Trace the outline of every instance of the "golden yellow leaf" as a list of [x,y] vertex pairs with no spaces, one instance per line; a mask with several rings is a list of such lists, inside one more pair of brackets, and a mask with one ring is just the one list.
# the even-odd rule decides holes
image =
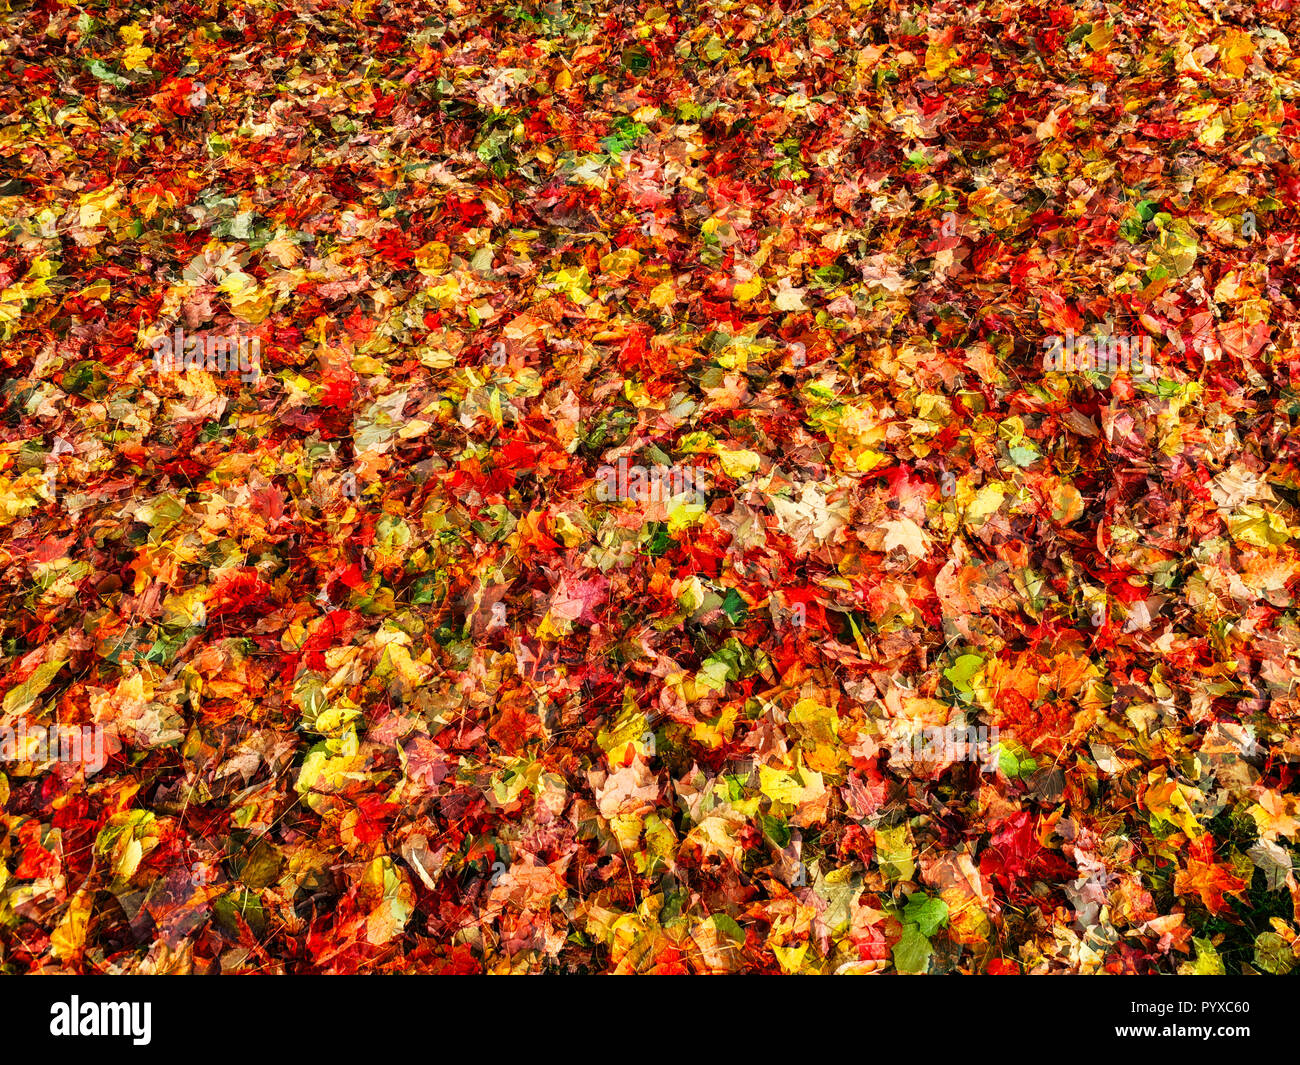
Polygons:
[[51,936],[51,951],[55,958],[62,961],[67,960],[82,949],[86,937],[92,905],[91,895],[84,889],[74,895],[63,917]]

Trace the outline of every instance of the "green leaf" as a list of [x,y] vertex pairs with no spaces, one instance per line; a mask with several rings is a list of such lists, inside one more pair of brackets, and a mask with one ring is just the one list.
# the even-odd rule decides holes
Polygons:
[[926,972],[933,950],[929,939],[913,924],[906,924],[901,940],[894,946],[892,953],[895,967],[899,972],[918,974]]
[[1274,932],[1265,932],[1258,935],[1255,940],[1255,964],[1268,973],[1276,975],[1283,975],[1291,971],[1295,964],[1295,959],[1289,943],[1281,936]]
[[164,493],[143,506],[137,512],[137,519],[148,524],[150,528],[150,540],[154,543],[160,543],[168,531],[185,516],[185,504],[181,499],[170,493]]
[[726,937],[737,944],[743,944],[746,937],[743,930],[734,919],[724,913],[714,913],[704,923],[712,923],[718,934]]
[[1037,771],[1038,767],[1036,760],[1027,756],[1018,756],[1013,750],[999,744],[998,751],[998,762],[999,768],[1004,775],[1012,779],[1019,777],[1024,778]]
[[1209,938],[1192,938],[1197,954],[1193,967],[1194,975],[1225,975],[1225,967],[1217,951]]
[[959,656],[952,667],[944,671],[944,675],[954,686],[959,691],[968,693],[972,691],[970,684],[971,679],[982,669],[984,662],[983,656],[968,654]]
[[719,692],[723,691],[728,683],[738,680],[752,672],[754,668],[754,658],[751,652],[734,638],[729,638],[721,647],[706,659],[695,678],[696,682]]
[[620,116],[614,123],[611,133],[599,141],[602,148],[611,156],[618,155],[632,148],[642,137],[647,136],[650,132],[649,128],[643,124],[631,121],[625,116]]
[[112,70],[99,59],[89,59],[86,66],[94,77],[117,88],[131,87],[131,81]]
[[634,73],[641,73],[649,69],[651,65],[651,59],[647,50],[642,46],[638,45],[624,51],[622,55],[622,64],[624,68]]
[[213,914],[217,922],[226,933],[236,938],[239,934],[238,921],[243,920],[253,932],[260,935],[265,926],[265,917],[259,896],[248,890],[241,888],[216,899],[211,903]]
[[747,612],[744,601],[735,588],[729,588],[722,604],[722,609],[733,625],[738,624],[747,616]]
[[62,377],[61,386],[65,392],[81,395],[89,399],[98,399],[108,391],[109,378],[100,365],[92,360],[83,360],[73,365]]
[[911,879],[914,871],[913,851],[906,823],[888,828],[878,828],[875,835],[876,857],[881,873],[891,880],[903,881]]
[[434,594],[435,578],[431,576],[422,576],[415,581],[412,586],[412,604],[417,605],[433,603],[435,598]]
[[904,911],[904,921],[915,924],[922,935],[929,936],[948,922],[948,906],[942,899],[931,897],[922,892],[919,892],[908,896],[908,901]]
[[646,548],[647,555],[654,558],[660,557],[674,546],[675,542],[669,532],[666,523],[654,522],[647,527],[651,530],[651,535]]
[[759,813],[759,820],[764,835],[779,849],[783,849],[789,844],[791,837],[791,832],[789,827],[783,819]]

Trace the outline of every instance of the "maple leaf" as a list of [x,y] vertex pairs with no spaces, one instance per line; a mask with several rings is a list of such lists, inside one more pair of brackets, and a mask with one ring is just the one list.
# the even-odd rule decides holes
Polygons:
[[886,520],[881,526],[886,530],[884,545],[887,551],[897,547],[903,547],[911,557],[922,558],[926,556],[929,540],[924,530],[908,518]]
[[1246,883],[1230,872],[1226,865],[1214,863],[1215,841],[1211,834],[1205,833],[1192,840],[1189,847],[1186,867],[1179,870],[1175,875],[1174,889],[1177,894],[1195,893],[1212,913],[1232,913],[1224,897],[1225,893],[1244,898]]
[[629,766],[620,768],[611,773],[593,770],[589,776],[601,815],[607,818],[622,816],[637,816],[652,809],[660,788],[644,761],[637,759]]

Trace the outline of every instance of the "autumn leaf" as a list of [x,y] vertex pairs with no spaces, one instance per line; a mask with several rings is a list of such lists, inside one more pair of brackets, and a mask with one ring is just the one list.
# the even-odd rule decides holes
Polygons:
[[1226,865],[1214,862],[1215,852],[1215,839],[1207,833],[1193,840],[1189,848],[1186,868],[1178,871],[1175,878],[1175,891],[1180,894],[1195,893],[1212,913],[1232,913],[1224,897],[1225,893],[1243,897],[1246,885],[1243,880],[1229,872]]

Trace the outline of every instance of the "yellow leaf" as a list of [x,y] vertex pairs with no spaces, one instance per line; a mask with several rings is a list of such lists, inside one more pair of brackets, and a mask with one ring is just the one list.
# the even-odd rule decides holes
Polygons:
[[740,968],[743,961],[740,951],[744,944],[744,933],[732,919],[722,914],[713,914],[698,925],[691,933],[691,937],[698,948],[702,959],[709,970],[715,972],[733,972]]
[[395,675],[401,682],[405,691],[410,691],[423,680],[421,671],[412,658],[407,648],[398,644],[391,644],[385,647],[383,655],[375,670],[375,675],[382,679]]
[[418,270],[427,277],[439,277],[449,261],[450,255],[450,248],[446,243],[434,241],[425,244],[416,251],[414,260]]
[[1214,120],[1205,126],[1199,133],[1197,139],[1202,143],[1210,147],[1218,144],[1223,138],[1225,134],[1225,128],[1221,116],[1216,116]]
[[1263,548],[1284,543],[1291,537],[1292,531],[1280,515],[1266,511],[1263,507],[1256,504],[1245,504],[1238,511],[1228,516],[1227,521],[1230,534],[1237,542]]
[[581,304],[586,303],[590,298],[587,294],[590,287],[590,278],[586,266],[582,265],[576,268],[563,268],[550,275],[547,280],[566,295],[574,302]]
[[700,521],[708,508],[703,504],[685,501],[687,497],[683,495],[670,502],[668,506],[668,530],[670,535],[674,535],[682,530]]
[[738,713],[738,707],[733,703],[726,707],[718,718],[712,721],[700,722],[692,726],[691,737],[693,741],[711,749],[716,749],[732,738]]
[[1256,45],[1249,32],[1228,28],[1221,39],[1220,46],[1220,65],[1224,73],[1233,78],[1239,78],[1244,75],[1248,59],[1254,55]]
[[760,768],[760,790],[771,799],[796,806],[821,796],[825,791],[821,774],[807,769],[786,771],[763,765]]
[[877,828],[875,834],[876,859],[882,873],[891,880],[902,881],[910,880],[914,873],[913,847],[908,831],[908,825],[904,823],[890,828]]
[[600,260],[600,268],[602,272],[610,274],[615,277],[626,277],[642,259],[640,253],[631,248],[623,248],[603,256]]
[[1248,812],[1255,821],[1263,838],[1274,841],[1279,834],[1293,839],[1300,827],[1294,817],[1296,801],[1293,797],[1284,797],[1274,790],[1264,790],[1258,801]]
[[742,449],[734,451],[719,450],[717,454],[721,465],[727,476],[734,479],[739,479],[746,476],[759,468],[761,461],[761,456],[751,450]]
[[786,947],[770,944],[770,948],[785,974],[790,975],[797,974],[802,970],[805,957],[809,949],[809,943],[805,943]]
[[1217,112],[1219,105],[1214,101],[1209,101],[1187,108],[1180,113],[1180,120],[1187,122],[1198,122]]
[[147,59],[154,54],[152,49],[138,44],[133,44],[126,48],[123,54],[123,67],[128,71],[148,68]]
[[839,719],[833,707],[823,704],[812,698],[801,698],[790,712],[788,719],[791,725],[796,727],[804,739],[820,744],[832,745],[838,742],[838,730]]
[[124,835],[119,840],[119,844],[114,854],[113,867],[114,875],[124,880],[129,879],[137,869],[144,855],[144,848],[140,841]]
[[4,697],[3,708],[5,714],[23,714],[49,685],[67,660],[67,658],[41,664],[26,681],[9,691]]
[[781,278],[773,304],[778,311],[793,312],[803,311],[808,309],[803,297],[806,293],[806,289],[792,286],[788,278]]
[[92,907],[91,895],[83,890],[77,892],[72,899],[66,912],[51,936],[51,951],[55,958],[61,961],[67,960],[83,948]]
[[553,519],[553,525],[554,533],[566,547],[576,547],[582,544],[586,538],[586,533],[571,520],[569,516],[561,512],[556,514]]
[[664,281],[653,289],[649,295],[650,302],[661,310],[675,301],[676,293],[673,284],[669,281]]
[[932,79],[936,79],[942,76],[957,61],[958,53],[954,48],[932,43],[927,47],[925,65],[926,77]]
[[597,743],[606,753],[620,758],[629,745],[633,745],[638,754],[642,754],[646,749],[643,739],[650,730],[650,724],[644,713],[636,709],[635,705],[625,704],[623,711],[613,724],[599,730],[596,739]]
[[548,610],[541,621],[535,634],[540,640],[562,640],[572,628],[572,622],[562,617],[558,624],[553,620],[552,613]]
[[915,726],[942,726],[947,724],[950,708],[946,703],[928,697],[912,696],[905,699],[902,704],[903,716]]
[[1093,51],[1098,51],[1110,44],[1116,34],[1113,26],[1106,24],[1096,24],[1090,34],[1083,39]]
[[1007,491],[1007,486],[1000,482],[993,482],[980,489],[966,509],[965,518],[965,523],[972,526],[977,527],[981,525],[998,510]]
[[119,198],[119,194],[110,187],[100,190],[80,195],[78,199],[78,224],[83,228],[94,228],[100,225],[104,213],[117,205]]
[[185,628],[203,626],[206,622],[206,610],[204,600],[205,588],[197,588],[181,594],[173,593],[165,598],[162,605],[164,625]]
[[1148,786],[1143,803],[1154,816],[1179,828],[1189,836],[1199,836],[1202,829],[1190,806],[1185,792],[1191,791],[1185,785],[1167,778],[1161,769],[1148,774]]
[[[889,456],[879,451],[869,448],[853,454],[853,461],[858,470],[862,472],[867,472],[888,461]],[[912,446],[915,451],[918,445],[914,442]]]

